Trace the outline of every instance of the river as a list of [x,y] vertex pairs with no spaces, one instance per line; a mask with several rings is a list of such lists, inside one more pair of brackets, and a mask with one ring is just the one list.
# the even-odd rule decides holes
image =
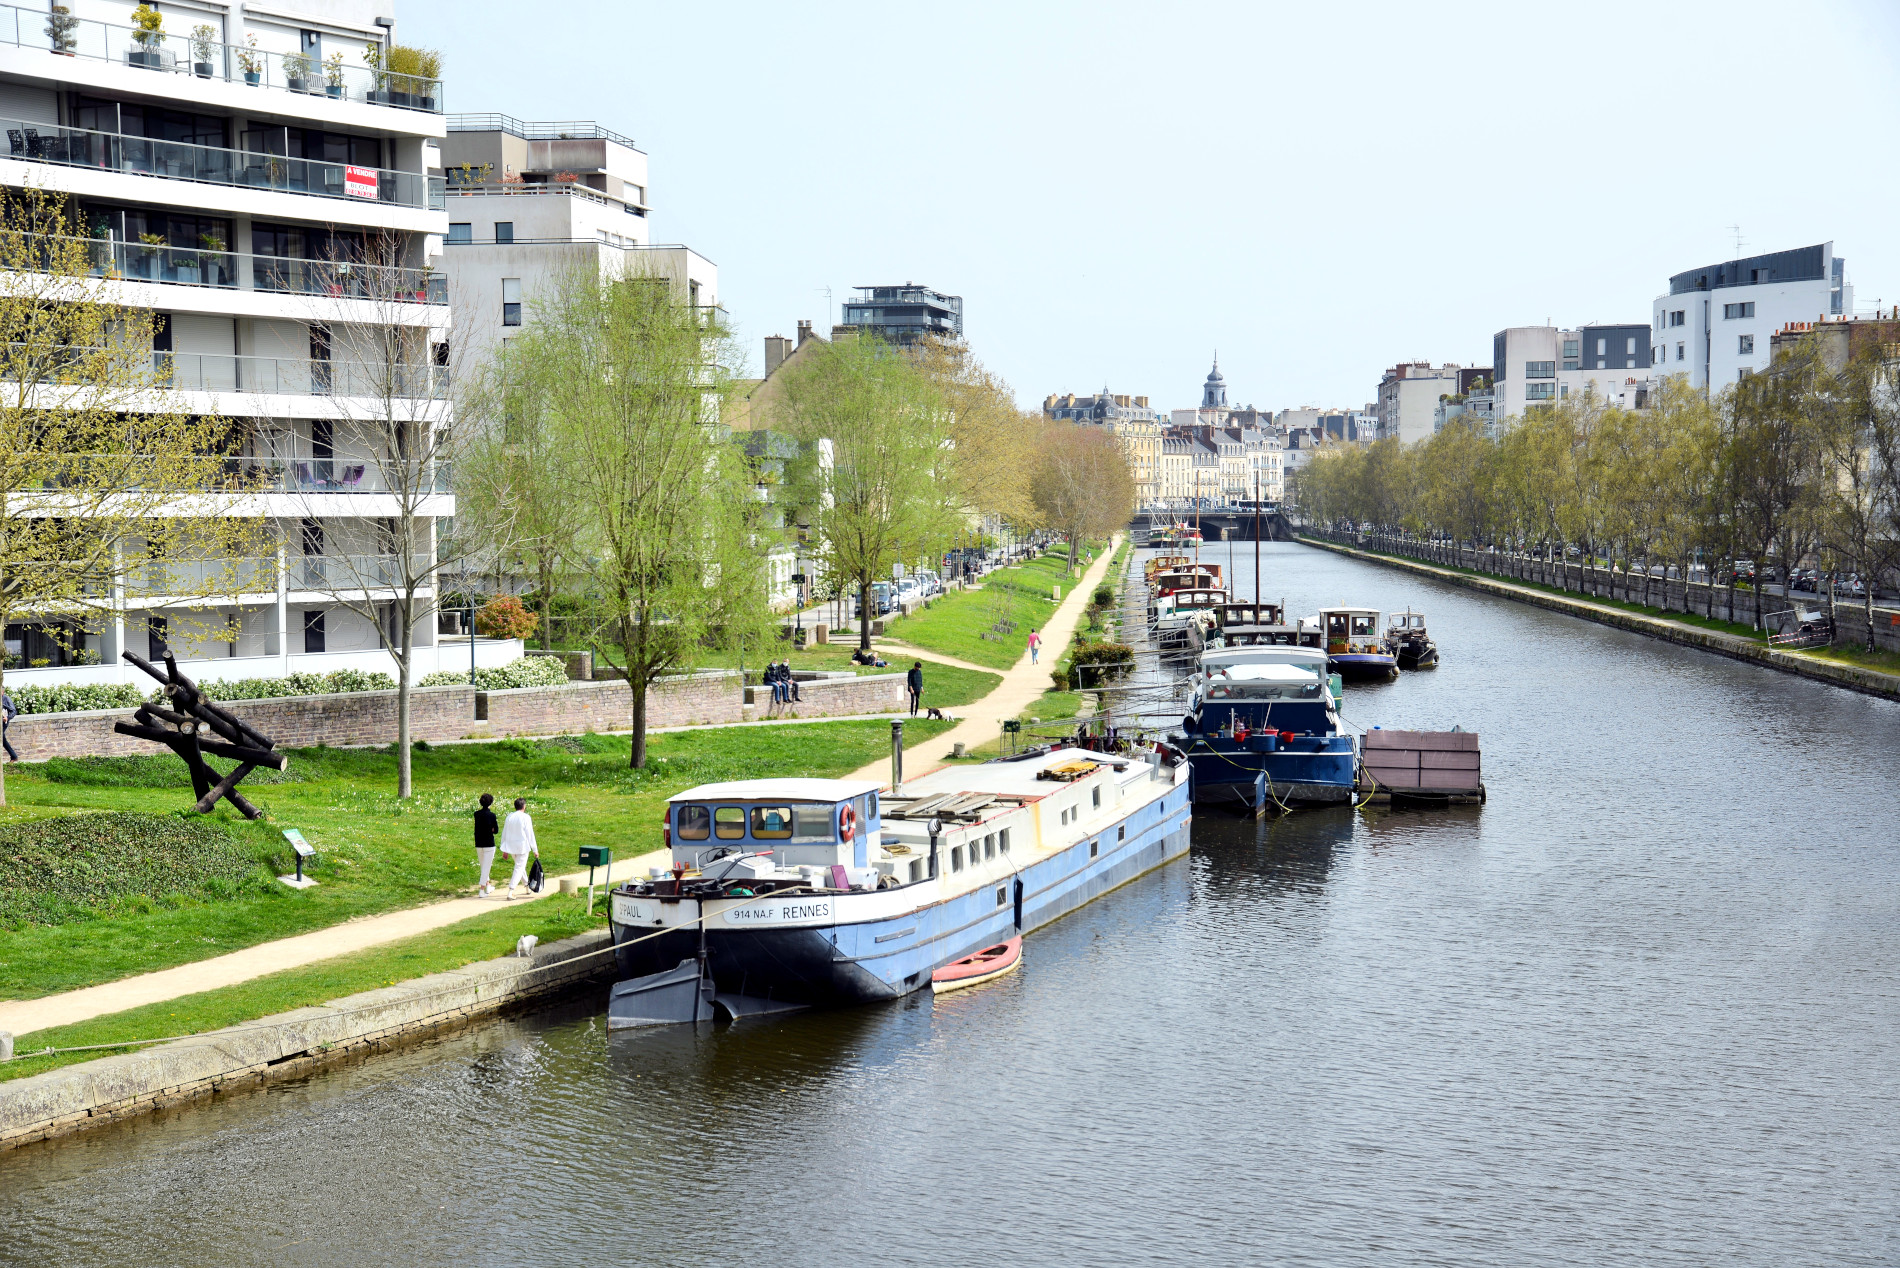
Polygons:
[[[1445,663],[1387,686],[1348,686],[1345,715],[1357,724],[1477,730],[1482,737],[1489,804],[1442,812],[1324,811],[1259,822],[1203,812],[1188,857],[1029,937],[1024,970],[984,989],[741,1029],[606,1034],[596,997],[487,1025],[378,1060],[61,1144],[0,1155],[0,1261],[48,1264],[1129,1264],[1706,1264],[1891,1264],[1900,1259],[1900,975],[1894,938],[1900,907],[1900,706],[1300,547],[1268,544],[1264,594],[1303,614],[1328,601],[1426,610]],[[1251,546],[1238,546],[1236,590],[1251,597]]]

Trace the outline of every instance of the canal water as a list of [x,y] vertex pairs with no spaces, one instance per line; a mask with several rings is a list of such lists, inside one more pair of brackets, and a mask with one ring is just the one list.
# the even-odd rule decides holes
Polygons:
[[[1191,855],[1030,937],[1021,973],[971,992],[736,1029],[606,1034],[596,998],[493,1024],[390,1057],[128,1128],[0,1156],[0,1262],[91,1264],[1312,1264],[1891,1264],[1900,1259],[1900,954],[1894,943],[1900,904],[1900,707],[1284,543],[1266,547],[1264,594],[1303,614],[1329,601],[1425,610],[1444,665],[1385,686],[1348,686],[1345,715],[1357,724],[1479,731],[1490,803],[1450,812],[1313,812],[1265,822],[1203,814]],[[1238,591],[1251,595],[1251,547],[1237,548]]]

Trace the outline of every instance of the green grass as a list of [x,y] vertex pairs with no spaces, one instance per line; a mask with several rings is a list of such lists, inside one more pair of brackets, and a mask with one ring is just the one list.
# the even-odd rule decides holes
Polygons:
[[[386,750],[293,749],[286,774],[244,785],[268,819],[252,824],[223,807],[213,816],[249,854],[285,875],[293,863],[281,829],[298,827],[320,852],[306,870],[320,885],[300,892],[275,884],[227,899],[172,893],[146,896],[139,909],[52,924],[13,922],[0,929],[0,998],[33,998],[214,956],[351,919],[467,893],[476,879],[470,822],[477,794],[491,790],[504,805],[515,796],[527,797],[551,871],[570,870],[579,845],[609,845],[620,859],[660,847],[660,807],[667,797],[694,784],[732,778],[842,775],[888,753],[889,724],[869,720],[676,732],[651,737],[649,767],[637,773],[627,769],[628,739],[595,735],[439,747],[414,753],[415,797],[403,802],[394,797],[395,757]],[[183,766],[165,756],[7,767],[8,808],[0,811],[0,825],[58,815],[117,810],[169,815],[191,804]],[[918,721],[906,732],[925,742],[950,724]]]
[[[980,589],[947,594],[924,611],[886,621],[885,630],[890,638],[977,664],[1005,670],[1013,666],[1026,649],[1028,633],[1046,623],[1057,607],[1051,598],[1053,587],[1061,584],[1065,598],[1075,581],[1067,575],[1066,556],[1055,552],[985,575]],[[1015,629],[1000,633],[992,628],[1000,621],[1014,621]]]
[[[196,1034],[394,984],[508,954],[522,934],[535,934],[543,944],[573,936],[606,921],[606,904],[597,897],[592,917],[586,913],[585,891],[573,896],[556,894],[533,902],[520,902],[429,933],[227,987],[19,1036],[18,1050],[70,1047]],[[0,1066],[0,1081],[135,1049],[129,1048],[20,1058]]]
[[[1833,647],[1803,650],[1794,654],[1811,657],[1816,659],[1900,676],[1900,654],[1882,651],[1868,652],[1860,645],[1837,645]],[[1836,634],[1851,638],[1865,638],[1864,623],[1851,627],[1843,624]]]

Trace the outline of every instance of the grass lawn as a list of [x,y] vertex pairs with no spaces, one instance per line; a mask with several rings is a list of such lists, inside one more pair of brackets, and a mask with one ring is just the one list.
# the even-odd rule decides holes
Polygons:
[[978,589],[946,594],[928,608],[910,616],[886,620],[885,631],[892,638],[928,650],[998,669],[1010,669],[1026,650],[1028,633],[1046,623],[1057,607],[1052,600],[1052,588],[1060,584],[1066,597],[1072,586],[1065,555],[1052,552],[1039,558],[988,573]]
[[[699,783],[732,778],[842,775],[888,752],[888,723],[870,720],[688,731],[652,736],[647,770],[627,769],[628,738],[596,735],[440,747],[414,753],[416,795],[404,803],[394,796],[394,756],[386,750],[294,749],[285,775],[258,771],[244,786],[267,820],[250,824],[223,807],[213,816],[261,868],[237,893],[128,894],[102,913],[53,925],[15,921],[0,930],[0,998],[31,998],[214,956],[345,920],[468,893],[476,878],[469,820],[479,793],[491,790],[502,803],[526,796],[551,872],[571,871],[580,844],[605,844],[622,858],[660,847],[660,806],[669,795]],[[34,818],[112,810],[172,815],[190,804],[189,784],[177,759],[161,756],[10,765],[0,826]],[[294,892],[267,877],[290,872],[292,858],[280,831],[296,826],[320,851],[306,871],[321,883],[314,889]],[[925,743],[950,724],[918,721],[906,733]]]
[[[585,890],[574,896],[556,894],[534,902],[519,902],[440,930],[246,982],[19,1037],[18,1050],[70,1047],[143,1039],[170,1038],[209,1031],[508,954],[522,934],[535,934],[545,945],[606,922],[606,905],[597,895],[592,916],[585,911]],[[0,1082],[133,1048],[21,1058],[0,1066]]]

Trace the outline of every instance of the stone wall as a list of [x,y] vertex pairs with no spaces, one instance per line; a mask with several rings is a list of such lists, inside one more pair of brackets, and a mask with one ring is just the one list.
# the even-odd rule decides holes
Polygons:
[[908,712],[908,698],[904,675],[900,673],[798,681],[800,700],[795,703],[773,704],[770,687],[750,686],[745,689],[745,702],[756,707],[760,717],[793,717],[810,718]]
[[[481,734],[498,736],[572,734],[629,730],[631,723],[629,688],[624,681],[573,682],[556,687],[516,689],[478,693],[475,708],[483,720],[472,727]],[[742,693],[737,672],[711,672],[664,680],[649,688],[647,699],[647,723],[650,728],[735,723],[742,720]]]

